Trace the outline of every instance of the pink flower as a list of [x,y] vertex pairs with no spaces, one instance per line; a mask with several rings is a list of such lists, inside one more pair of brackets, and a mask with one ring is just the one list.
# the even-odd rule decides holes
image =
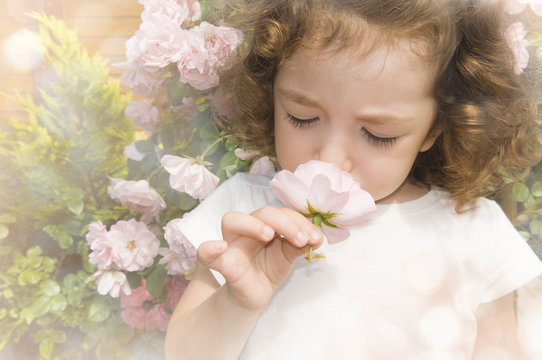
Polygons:
[[140,161],[144,159],[146,155],[147,154],[139,152],[135,146],[135,142],[124,147],[124,149],[123,154],[128,158],[135,161]]
[[244,160],[249,160],[254,158],[258,156],[259,155],[259,151],[255,150],[246,150],[239,148],[238,148],[234,150],[234,153],[239,159]]
[[190,118],[191,118],[195,117],[198,113],[198,111],[194,98],[190,97],[183,97],[181,104],[176,106],[173,106],[172,109],[174,112],[182,115],[186,115]]
[[[93,238],[91,243],[89,242],[91,253],[90,251],[89,258],[89,263],[96,265],[100,270],[107,270],[113,268],[113,260],[111,254],[112,245],[110,240],[108,237],[108,231],[100,236]],[[88,237],[86,241],[89,241]]]
[[131,293],[131,289],[127,281],[126,275],[120,271],[106,271],[100,270],[91,277],[88,281],[97,280],[97,290],[99,294],[104,295],[110,294],[111,297],[117,298],[121,293],[128,295]]
[[130,118],[133,124],[140,127],[146,131],[153,132],[160,124],[160,114],[159,109],[146,101],[137,101],[129,101],[127,106],[125,109],[125,115]]
[[171,63],[177,62],[185,52],[189,50],[188,31],[180,28],[178,24],[167,16],[157,13],[151,13],[142,23],[136,33],[126,43],[126,58],[129,63],[134,63],[138,62],[147,67],[162,68]]
[[164,304],[166,308],[173,311],[176,307],[178,302],[185,290],[187,286],[189,281],[185,277],[181,276],[175,276],[173,277],[167,277],[164,283],[164,287],[166,288],[167,292],[167,298]]
[[184,192],[196,199],[202,200],[215,190],[220,179],[206,168],[192,159],[185,158],[169,155],[164,155],[161,160],[161,164],[171,175],[169,179],[170,186],[174,189],[180,192]]
[[121,313],[121,317],[126,324],[133,328],[140,330],[145,330],[145,324],[147,313],[145,309],[141,307],[137,308],[130,307],[124,309]]
[[254,161],[251,166],[249,172],[251,174],[263,175],[268,176],[272,175],[275,171],[275,166],[273,162],[268,156],[264,156]]
[[205,47],[210,55],[213,62],[220,68],[226,66],[234,53],[236,48],[242,43],[243,35],[241,31],[230,27],[220,26],[216,26],[204,21],[199,26],[194,28],[193,31],[201,33],[205,41]]
[[138,287],[136,289],[132,289],[131,294],[121,294],[120,301],[121,308],[125,309],[126,308],[133,308],[142,307],[145,302],[152,300],[152,297],[146,288],[146,282],[145,278],[142,278],[142,284]]
[[152,265],[156,256],[158,255],[158,250],[160,242],[154,234],[148,230],[146,224],[132,219],[128,221],[120,221],[111,226],[110,230],[107,236],[111,245],[111,258],[115,266],[119,269],[130,271],[140,271]]
[[188,4],[184,2],[179,2],[175,0],[139,0],[138,2],[144,6],[144,10],[141,15],[141,19],[144,21],[148,21],[152,16],[157,14],[168,17],[170,19],[180,27],[189,17],[189,11]]
[[177,64],[180,75],[180,82],[187,83],[199,90],[205,90],[218,85],[219,81],[217,65],[210,54],[205,47],[205,41],[202,33],[193,31],[189,31],[190,40],[188,41],[190,45],[189,51],[184,52]]
[[200,19],[201,15],[201,6],[198,0],[185,0],[189,10],[189,20],[193,22],[194,22]]
[[294,173],[284,170],[279,172],[270,183],[278,198],[286,205],[308,216],[313,217],[315,224],[320,226],[327,238],[329,243],[334,243],[344,240],[349,237],[349,231],[345,228],[362,224],[368,220],[370,216],[376,209],[374,201],[369,193],[361,189],[359,184],[354,180],[350,174],[342,170],[336,165],[316,160],[312,160],[298,166]]
[[166,204],[160,195],[155,190],[151,188],[146,180],[130,181],[117,178],[111,178],[112,184],[108,186],[107,191],[111,198],[119,202],[124,206],[126,206],[132,210],[142,214],[141,221],[147,223],[153,218],[158,222],[158,213],[166,208]]
[[88,244],[90,245],[97,239],[101,237],[107,233],[107,230],[100,220],[96,220],[98,221],[91,222],[88,227],[88,231],[86,235],[85,236],[86,239]]
[[145,330],[155,330],[166,331],[169,321],[170,315],[167,314],[164,305],[160,304],[157,304],[147,312],[145,320]]
[[508,45],[512,51],[515,57],[514,70],[515,74],[521,74],[528,64],[529,58],[529,54],[526,48],[529,42],[525,38],[527,33],[524,26],[521,22],[516,22],[509,26],[505,31],[504,35],[506,39]]
[[512,15],[519,14],[529,5],[535,14],[542,17],[542,1],[538,0],[504,0],[504,10],[508,13]]
[[137,95],[147,97],[153,97],[164,81],[163,72],[161,68],[145,66],[140,62],[135,61],[133,62],[126,62],[115,64],[116,67],[127,69],[120,75],[120,80],[122,84],[133,91]]
[[189,242],[180,229],[183,219],[175,219],[168,222],[164,228],[164,237],[168,243],[169,248],[163,248],[159,249],[159,254],[164,257],[158,263],[166,265],[166,269],[170,275],[183,275],[188,278],[195,267],[197,256],[195,247]]

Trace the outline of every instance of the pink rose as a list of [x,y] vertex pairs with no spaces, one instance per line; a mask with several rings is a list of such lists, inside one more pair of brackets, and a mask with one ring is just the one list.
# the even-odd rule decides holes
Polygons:
[[176,276],[172,277],[167,277],[165,281],[164,286],[167,291],[167,298],[164,304],[166,308],[173,311],[176,308],[177,304],[185,290],[187,286],[189,281],[185,277],[181,276]]
[[241,31],[230,27],[220,26],[216,26],[204,21],[199,26],[194,28],[193,31],[202,33],[205,40],[205,45],[204,45],[211,57],[213,62],[220,68],[226,66],[234,53],[236,48],[242,43],[243,35]]
[[96,265],[100,270],[107,270],[113,268],[113,260],[111,254],[111,248],[112,248],[110,239],[108,237],[108,232],[92,239],[92,242],[89,242],[91,252],[88,257],[89,259],[89,263]]
[[145,97],[153,97],[161,86],[164,80],[163,74],[163,70],[160,68],[144,66],[141,62],[126,62],[115,64],[116,67],[127,69],[121,74],[120,78],[121,84],[130,89],[137,95]]
[[172,20],[168,17],[164,15],[153,13],[148,16],[141,24],[135,35],[130,38],[126,43],[126,56],[129,63],[141,63],[145,66],[158,68],[162,68],[171,63],[177,62],[183,54],[187,52],[189,48],[188,37],[188,31],[182,29]]
[[138,287],[136,289],[132,289],[131,294],[121,294],[120,301],[121,308],[125,309],[126,308],[135,308],[142,307],[145,301],[151,301],[152,297],[146,288],[146,280],[142,277],[142,284]]
[[362,224],[368,220],[370,216],[376,209],[374,201],[369,193],[361,189],[360,185],[356,182],[348,172],[343,171],[336,165],[316,160],[312,160],[298,166],[294,173],[283,169],[274,177],[270,183],[278,198],[286,205],[302,213],[312,217],[316,225],[319,225],[330,243],[334,243],[344,240],[349,237],[349,231],[345,228]]
[[527,33],[524,26],[521,22],[516,22],[509,26],[505,31],[504,35],[506,39],[508,45],[512,51],[514,55],[515,59],[514,68],[514,72],[519,75],[527,67],[529,59],[529,54],[527,50],[528,41],[525,38]]
[[123,154],[128,158],[135,161],[140,161],[144,159],[146,155],[146,154],[139,152],[135,146],[135,142],[124,147],[124,149]]
[[92,276],[97,278],[97,290],[99,294],[104,295],[108,294],[114,298],[118,298],[121,293],[129,295],[131,293],[131,289],[127,281],[126,275],[120,271],[100,271]]
[[259,151],[255,150],[244,150],[240,148],[238,148],[234,150],[234,154],[241,160],[249,160],[254,158],[258,156],[259,155]]
[[535,14],[542,17],[542,1],[538,0],[504,0],[504,10],[511,15],[515,15],[521,13],[528,5],[532,9]]
[[186,115],[190,118],[191,118],[195,117],[198,113],[198,111],[194,98],[190,97],[183,97],[181,104],[176,106],[173,106],[172,109],[174,112],[182,115]]
[[171,187],[180,192],[184,192],[196,199],[202,200],[215,190],[220,179],[206,168],[192,159],[185,158],[169,155],[164,155],[161,160],[161,164],[167,172],[171,174],[169,181]]
[[156,330],[165,331],[168,325],[170,316],[166,312],[164,305],[160,304],[157,304],[148,311],[146,315],[145,322],[145,330]]
[[146,180],[130,181],[117,178],[111,178],[112,184],[108,186],[107,191],[111,198],[121,203],[122,205],[142,214],[141,221],[147,223],[153,218],[158,222],[158,213],[166,208],[166,204],[160,195],[155,190],[151,188]]
[[121,317],[126,324],[133,328],[140,330],[145,330],[145,324],[147,312],[143,307],[136,308],[130,307],[124,309],[121,313]]
[[249,172],[251,174],[263,175],[268,176],[272,175],[275,171],[275,166],[273,162],[268,156],[264,156],[254,161],[251,166]]
[[130,118],[133,124],[140,127],[145,131],[152,132],[158,128],[160,124],[160,114],[159,109],[146,101],[138,101],[134,100],[129,102],[125,109],[125,115]]
[[110,230],[107,236],[111,245],[111,257],[115,266],[119,269],[130,271],[140,271],[152,265],[156,256],[158,255],[158,250],[160,242],[154,234],[150,231],[144,223],[132,219],[128,221],[120,221],[111,226]]
[[86,239],[88,244],[91,245],[94,241],[107,233],[107,230],[100,220],[96,220],[98,221],[91,222],[88,227],[88,231],[86,235],[85,236]]
[[188,240],[184,235],[180,229],[183,219],[174,219],[167,223],[164,229],[164,237],[168,243],[169,248],[161,248],[158,253],[164,257],[160,260],[160,264],[165,264],[168,274],[173,275],[183,275],[188,278],[195,267],[197,258],[196,249]]
[[198,0],[185,0],[189,10],[189,20],[193,22],[194,22],[200,19],[201,15],[201,6]]
[[206,90],[215,86],[219,83],[218,71],[217,66],[212,57],[205,47],[205,41],[203,36],[200,32],[189,31],[190,40],[188,41],[190,45],[189,51],[184,52],[177,64],[180,75],[180,81],[183,83],[187,83],[199,90]]
[[148,21],[154,15],[158,14],[167,17],[180,27],[189,17],[189,8],[187,3],[183,1],[180,2],[176,0],[139,0],[138,2],[144,6],[144,10],[141,15],[141,19],[144,21]]

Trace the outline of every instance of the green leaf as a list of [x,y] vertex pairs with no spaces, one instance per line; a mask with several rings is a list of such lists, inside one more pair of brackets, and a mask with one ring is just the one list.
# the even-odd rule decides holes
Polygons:
[[2,240],[6,238],[9,234],[9,228],[6,226],[2,224],[0,224],[0,240]]
[[71,247],[72,246],[74,241],[72,237],[68,234],[64,232],[62,232],[57,235],[56,239],[58,242],[59,247],[63,249],[67,249]]
[[45,339],[40,343],[39,350],[40,354],[43,358],[48,359],[50,359],[52,355],[54,348],[54,342],[50,339]]
[[80,215],[82,212],[84,208],[84,203],[82,199],[72,199],[74,200],[70,200],[67,204],[68,209],[74,214],[76,215]]
[[40,247],[38,246],[33,246],[27,250],[26,255],[28,257],[35,257],[41,255],[42,251]]
[[209,141],[209,144],[217,139],[220,135],[219,131],[212,121],[207,121],[203,127],[199,130],[199,136],[202,140],[206,140]]
[[127,272],[126,274],[127,280],[131,288],[134,289],[138,288],[141,284],[141,276],[135,273],[131,272]]
[[164,290],[164,283],[166,275],[166,268],[162,265],[158,265],[152,270],[146,278],[146,287],[148,292],[155,298],[159,298],[162,294]]
[[532,195],[536,197],[542,197],[542,182],[538,181],[534,183],[531,190]]
[[41,279],[43,275],[41,272],[33,270],[29,270],[27,269],[22,272],[18,277],[18,281],[19,285],[24,286],[28,284],[37,284]]
[[526,231],[521,230],[519,231],[518,231],[522,237],[526,240],[529,240],[531,238],[531,234],[530,233]]
[[41,296],[33,301],[30,307],[25,308],[22,310],[20,315],[22,319],[24,319],[27,324],[31,324],[34,319],[44,315],[49,312],[50,306],[50,301],[49,297],[45,296]]
[[134,143],[136,150],[140,152],[141,153],[146,154],[154,152],[154,145],[151,141],[143,140],[139,140],[141,141],[137,141]]
[[61,312],[65,310],[68,304],[68,301],[64,295],[56,295],[51,298],[51,303],[50,301],[51,306],[50,311],[55,312]]
[[100,297],[96,297],[90,305],[88,311],[87,317],[89,321],[94,322],[101,322],[105,320],[109,317],[110,313],[109,307],[101,295]]
[[11,299],[14,295],[14,294],[13,290],[9,288],[5,288],[2,292],[2,296],[6,299]]
[[513,189],[513,195],[515,200],[519,202],[524,203],[528,201],[530,197],[530,192],[527,186],[520,182],[518,182],[514,184]]
[[46,295],[51,297],[59,294],[60,292],[60,288],[59,284],[55,281],[50,279],[44,281],[40,284],[40,288],[42,292]]

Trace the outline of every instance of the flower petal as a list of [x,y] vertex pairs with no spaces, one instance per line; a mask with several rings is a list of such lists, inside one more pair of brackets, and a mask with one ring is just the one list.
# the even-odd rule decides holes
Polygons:
[[372,196],[367,192],[363,190],[360,190],[349,193],[350,197],[348,202],[344,205],[339,213],[331,220],[335,224],[344,227],[360,225],[369,219],[370,215],[376,211],[376,207]]
[[308,186],[301,180],[289,171],[285,170],[280,172],[271,180],[270,185],[274,190],[279,200],[288,206],[296,210],[304,213],[308,212],[307,202],[309,190]]
[[349,230],[340,228],[333,228],[326,225],[325,224],[321,224],[320,228],[321,226],[322,231],[326,237],[329,244],[334,244],[347,239],[351,236]]

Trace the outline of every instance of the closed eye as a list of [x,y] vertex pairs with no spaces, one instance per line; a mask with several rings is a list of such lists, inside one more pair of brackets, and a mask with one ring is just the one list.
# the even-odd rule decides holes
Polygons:
[[374,144],[373,145],[385,147],[391,146],[396,142],[397,138],[398,137],[380,137],[373,134],[366,129],[362,127],[362,131],[370,143]]
[[288,119],[293,126],[297,128],[307,128],[311,126],[319,120],[319,118],[301,119],[295,117],[289,114],[287,114]]

